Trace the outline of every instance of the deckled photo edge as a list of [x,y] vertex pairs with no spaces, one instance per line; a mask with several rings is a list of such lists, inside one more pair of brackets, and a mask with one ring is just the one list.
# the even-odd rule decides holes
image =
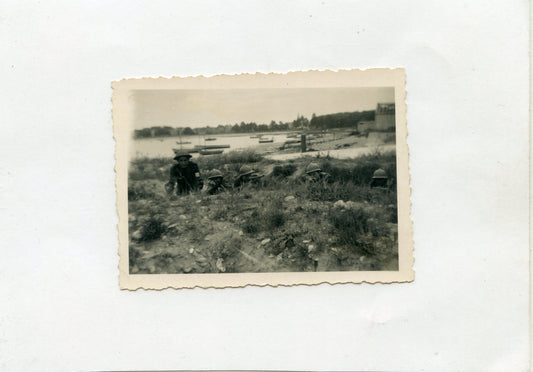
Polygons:
[[[211,77],[188,77],[127,79],[112,82],[113,93],[112,102],[113,128],[116,146],[115,163],[117,195],[117,211],[119,215],[118,229],[119,233],[119,288],[133,290],[139,289],[190,288],[217,288],[255,286],[281,286],[353,283],[398,283],[414,281],[412,223],[410,215],[410,190],[409,155],[407,144],[406,109],[406,83],[405,70],[402,68],[357,70],[292,72],[285,74],[260,74],[218,75]],[[387,82],[394,84],[396,109],[396,146],[398,185],[398,249],[399,271],[378,271],[323,272],[309,273],[295,272],[220,274],[169,274],[129,275],[128,230],[128,201],[127,197],[128,167],[128,143],[130,139],[130,123],[132,112],[129,97],[132,90],[149,89],[219,89],[230,86],[244,89],[264,87],[293,87],[366,86],[387,86]],[[356,85],[346,79],[347,75],[353,75]],[[345,74],[341,79],[334,79],[339,74]],[[254,80],[258,76],[262,77],[259,83]]]

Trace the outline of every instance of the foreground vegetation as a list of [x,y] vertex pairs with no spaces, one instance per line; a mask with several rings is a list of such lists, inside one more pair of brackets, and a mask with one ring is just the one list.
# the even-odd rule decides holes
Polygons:
[[[227,272],[324,271],[367,270],[397,270],[397,207],[395,178],[388,190],[369,188],[372,173],[378,168],[384,168],[389,175],[396,175],[395,153],[376,153],[352,159],[304,158],[287,161],[268,160],[250,150],[200,158],[196,160],[203,174],[214,168],[221,170],[230,184],[244,163],[265,175],[258,184],[249,185],[240,191],[229,188],[220,194],[209,196],[198,192],[185,196],[167,196],[163,185],[167,181],[171,161],[167,159],[137,159],[131,163],[129,173],[129,257],[131,273],[202,273]],[[311,161],[319,163],[323,170],[331,175],[333,183],[307,183],[301,181],[305,168]]]

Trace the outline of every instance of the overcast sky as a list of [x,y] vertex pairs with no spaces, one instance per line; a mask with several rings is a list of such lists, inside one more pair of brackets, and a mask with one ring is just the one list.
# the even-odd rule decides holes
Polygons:
[[271,120],[287,122],[294,120],[299,115],[303,115],[310,119],[313,113],[319,115],[342,112],[373,110],[378,102],[394,102],[394,88],[289,88],[285,89],[246,89],[224,90],[136,90],[133,97],[135,103],[134,124],[135,129],[154,126],[188,127],[213,126],[246,122],[254,122],[258,124],[268,124]]

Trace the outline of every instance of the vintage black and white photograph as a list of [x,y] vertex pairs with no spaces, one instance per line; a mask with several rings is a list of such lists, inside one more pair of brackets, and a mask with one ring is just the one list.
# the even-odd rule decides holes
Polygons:
[[[382,70],[383,76],[374,82],[370,79],[381,71],[353,71],[345,76],[332,72],[302,74],[292,82],[290,75],[225,77],[211,85],[209,78],[197,78],[200,84],[171,84],[188,79],[126,80],[115,84],[114,114],[117,144],[125,143],[123,149],[117,148],[117,173],[126,177],[117,185],[125,205],[119,207],[121,223],[121,275],[132,279],[153,278],[173,279],[162,286],[200,285],[217,286],[231,285],[237,277],[237,284],[307,284],[334,281],[381,281],[378,273],[400,273],[400,259],[411,265],[405,253],[411,254],[408,193],[404,193],[404,203],[399,205],[398,184],[408,190],[407,154],[398,162],[398,143],[405,152],[404,87],[394,79],[403,75],[403,70]],[[246,281],[254,276],[238,274],[268,274],[268,281]],[[123,101],[120,84],[129,84]],[[289,274],[296,274],[297,280],[285,281]],[[400,241],[404,246],[404,257],[400,257]],[[399,229],[399,218],[405,219]]]

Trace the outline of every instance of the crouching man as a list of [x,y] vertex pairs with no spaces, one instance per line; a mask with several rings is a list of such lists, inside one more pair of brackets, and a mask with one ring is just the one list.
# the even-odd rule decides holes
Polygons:
[[224,179],[223,175],[221,171],[217,169],[213,169],[209,174],[206,184],[202,190],[202,193],[209,195],[213,195],[226,190],[226,186],[224,183]]
[[247,184],[259,184],[259,181],[265,176],[256,172],[250,167],[244,164],[239,170],[239,174],[234,183],[234,188],[240,190]]
[[185,151],[176,151],[174,159],[177,163],[172,166],[170,170],[170,180],[165,185],[165,189],[170,196],[176,188],[176,195],[189,194],[192,191],[200,189],[203,187],[203,182],[201,178],[199,169],[197,164],[190,161],[191,155]]

